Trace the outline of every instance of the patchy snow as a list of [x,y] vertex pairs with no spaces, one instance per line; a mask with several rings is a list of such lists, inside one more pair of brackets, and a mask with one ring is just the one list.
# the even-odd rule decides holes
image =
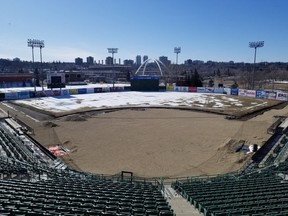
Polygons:
[[[114,107],[137,106],[174,106],[198,107],[208,107],[219,108],[235,106],[243,106],[241,102],[241,98],[234,98],[224,95],[216,95],[222,97],[216,97],[212,94],[179,92],[141,92],[132,91],[128,92],[113,92],[89,94],[81,94],[62,97],[52,97],[34,98],[22,100],[16,100],[15,102],[19,104],[24,104],[38,108],[38,109],[56,112],[62,112],[86,108],[96,109]],[[255,105],[260,106],[262,103]]]

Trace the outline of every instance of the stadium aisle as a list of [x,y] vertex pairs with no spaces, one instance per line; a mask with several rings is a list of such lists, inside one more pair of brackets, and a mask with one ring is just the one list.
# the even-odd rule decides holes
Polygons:
[[181,196],[182,195],[177,194],[175,190],[169,186],[166,185],[165,188],[165,197],[167,197],[167,200],[171,206],[177,216],[201,216],[204,214],[200,214],[198,210],[193,207],[188,201]]

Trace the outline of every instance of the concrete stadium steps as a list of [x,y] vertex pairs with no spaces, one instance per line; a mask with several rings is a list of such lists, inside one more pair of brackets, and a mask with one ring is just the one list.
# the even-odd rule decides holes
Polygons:
[[201,216],[204,214],[200,214],[198,210],[193,207],[195,206],[192,205],[185,199],[180,195],[170,186],[166,185],[165,188],[164,196],[166,197],[168,202],[176,215],[177,216]]

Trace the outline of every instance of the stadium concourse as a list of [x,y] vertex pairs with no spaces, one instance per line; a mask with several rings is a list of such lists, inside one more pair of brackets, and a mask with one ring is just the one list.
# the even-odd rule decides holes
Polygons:
[[[101,171],[101,164],[96,164],[98,172],[82,172],[83,164],[78,163],[74,154],[75,164],[82,167],[71,168],[67,163],[54,155],[43,146],[40,138],[34,135],[41,131],[37,128],[42,124],[44,128],[49,128],[57,134],[58,138],[48,132],[50,137],[49,141],[61,141],[60,135],[65,128],[71,131],[70,126],[76,126],[75,116],[68,115],[64,121],[56,120],[44,113],[36,114],[43,122],[33,116],[34,111],[16,104],[5,104],[1,103],[2,113],[0,135],[1,152],[0,215],[112,215],[155,216],[174,215],[183,216],[204,214],[205,215],[287,215],[287,204],[288,197],[286,192],[288,135],[287,128],[287,106],[283,109],[268,111],[245,124],[235,122],[216,117],[212,113],[213,121],[230,122],[228,127],[224,127],[224,131],[234,128],[233,134],[239,136],[250,136],[250,140],[261,142],[265,141],[257,152],[249,156],[244,167],[238,170],[236,164],[232,167],[235,171],[220,175],[196,177],[189,177],[181,178],[177,175],[172,178],[152,178],[153,174],[148,178],[142,178],[129,171],[123,171],[116,174],[103,175]],[[132,118],[119,118],[128,112],[133,116],[141,120],[138,114],[148,116],[157,114],[157,119],[149,118],[151,126],[164,119],[160,114],[171,115],[182,122],[187,118],[187,113],[176,111],[177,115],[169,109],[166,114],[163,109],[145,109],[141,112],[132,109],[104,113],[104,119],[89,116],[100,121],[100,127],[104,128],[101,121],[117,119],[131,122]],[[214,168],[228,162],[222,159],[228,156],[226,146],[215,146],[211,149],[212,155],[207,155],[209,163],[204,164],[207,171],[219,172]],[[259,137],[255,126],[267,130],[267,123],[263,118],[271,119],[275,115],[280,116],[278,123],[273,126],[273,136]],[[213,126],[210,114],[197,113],[201,116],[188,117],[194,121],[208,119],[204,124],[207,128],[209,120],[216,132],[217,127]],[[74,128],[76,136],[87,136],[78,128]],[[69,141],[67,146],[63,145],[63,150],[71,151]],[[205,153],[210,154],[207,148],[200,157],[205,157]],[[244,126],[255,131],[250,133],[246,131]],[[197,174],[197,170],[190,167],[189,172],[193,171]],[[231,164],[229,169],[223,169],[222,174],[231,169]],[[89,123],[89,121],[81,121],[77,123]],[[148,133],[142,128],[143,134]],[[208,141],[205,136],[203,143]],[[118,120],[118,127],[122,127]],[[231,141],[224,144],[230,145]],[[217,136],[221,138],[221,132]],[[82,151],[78,148],[77,153]],[[80,120],[78,115],[76,121]],[[216,149],[220,151],[215,154]]]

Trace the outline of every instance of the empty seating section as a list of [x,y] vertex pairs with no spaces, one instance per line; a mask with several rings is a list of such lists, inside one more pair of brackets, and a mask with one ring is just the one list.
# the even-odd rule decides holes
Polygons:
[[260,165],[264,164],[262,165],[268,166],[274,163],[276,163],[283,162],[287,157],[288,143],[288,139],[286,134],[283,134],[279,139],[278,141],[272,149],[271,152],[268,153],[260,164]]
[[32,151],[11,131],[1,125],[0,127],[0,215],[109,215],[138,216],[142,215],[161,216],[171,216],[175,215],[173,211],[158,187],[148,182],[125,181],[106,179],[101,175],[94,175],[87,173],[74,171],[62,166],[57,166],[61,161],[55,160],[53,165],[45,163],[34,156]]
[[33,153],[31,150],[21,143],[21,141],[16,139],[13,135],[12,133],[7,130],[4,129],[4,127],[1,127],[0,130],[0,143],[1,149],[4,151],[1,151],[2,155],[4,154],[9,158],[13,158],[16,160],[22,161],[25,162],[31,162],[35,161],[34,156],[33,158]]
[[30,182],[18,180],[0,180],[0,215],[4,213],[21,213],[29,215],[37,215],[45,213],[47,215],[136,215],[168,215],[174,215],[166,200],[156,186],[151,183],[137,182],[125,182],[99,179],[85,178],[71,175],[64,177],[59,177],[44,181]]
[[265,213],[271,215],[286,215],[288,208],[288,181],[284,180],[288,169],[288,163],[286,162],[256,172],[241,176],[237,176],[227,175],[226,177],[200,178],[189,179],[184,181],[177,181],[172,184],[172,187],[176,190],[196,208],[205,215],[246,215],[261,214]]

